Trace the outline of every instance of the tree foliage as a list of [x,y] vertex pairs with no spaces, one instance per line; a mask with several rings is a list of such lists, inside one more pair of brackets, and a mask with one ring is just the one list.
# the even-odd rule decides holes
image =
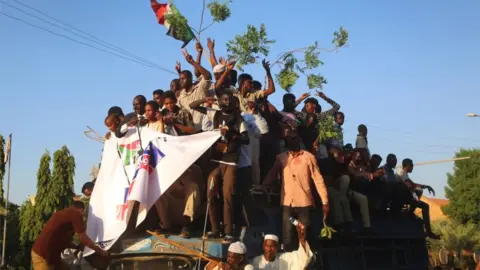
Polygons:
[[268,39],[265,25],[261,24],[259,28],[252,25],[247,25],[247,32],[242,35],[236,35],[233,40],[229,40],[226,45],[228,56],[231,59],[236,60],[236,67],[241,70],[243,70],[242,67],[248,64],[255,63],[257,58],[261,55],[268,56],[270,49],[270,44],[275,43],[275,40]]
[[35,196],[35,203],[34,212],[32,217],[34,220],[34,226],[32,230],[33,235],[38,235],[41,231],[44,225],[48,220],[55,209],[55,201],[56,195],[51,188],[51,181],[52,179],[50,167],[51,165],[51,160],[50,153],[46,150],[40,159],[40,163],[39,168],[37,172],[37,192]]
[[56,151],[53,156],[53,169],[51,185],[49,185],[52,193],[55,194],[53,209],[52,213],[61,210],[70,206],[73,199],[74,193],[74,186],[75,162],[74,158],[66,146],[63,146],[61,149]]
[[[175,30],[176,34],[179,36],[184,36],[188,34],[190,30],[193,30],[196,34],[200,36],[200,34],[214,24],[217,23],[223,22],[228,19],[231,15],[231,11],[229,5],[230,1],[226,1],[222,3],[218,0],[214,0],[207,4],[203,2],[200,25],[198,29],[196,29],[189,24],[187,18],[180,13],[174,8],[172,8],[173,12],[166,13],[165,18]],[[205,27],[203,27],[204,16],[204,12],[207,7],[209,9],[212,21]]]
[[23,248],[19,255],[23,257],[23,260],[25,264],[25,269],[30,269],[30,264],[31,260],[30,255],[30,250],[37,235],[33,232],[32,228],[35,226],[35,222],[32,218],[34,215],[34,207],[30,200],[26,200],[20,208],[19,219],[19,223],[20,231],[19,240],[20,244]]
[[458,262],[458,266],[464,266],[467,261],[465,257],[462,255],[462,251],[474,251],[480,248],[480,233],[479,228],[477,225],[470,222],[463,224],[453,220],[447,219],[432,222],[432,228],[435,232],[440,234],[440,240],[430,240],[430,249],[437,253],[440,249],[444,248],[450,252],[454,252],[457,254]]
[[321,119],[319,123],[319,140],[322,144],[323,143],[330,139],[339,139],[341,133],[336,124],[333,116],[329,115]]
[[[322,90],[327,81],[321,74],[316,71],[316,69],[324,65],[324,62],[320,60],[319,56],[321,51],[332,52],[336,51],[348,43],[348,31],[341,26],[339,29],[333,33],[334,38],[331,43],[335,46],[331,49],[324,49],[320,47],[317,41],[316,41],[311,45],[307,47],[296,49],[282,53],[280,57],[272,64],[272,67],[276,65],[280,67],[280,71],[277,75],[276,78],[281,87],[288,92],[295,84],[300,75],[306,76],[307,80],[307,85],[309,89],[318,89]],[[303,54],[303,59],[299,58]]]
[[455,163],[453,174],[447,174],[448,180],[445,189],[446,196],[449,200],[449,204],[442,209],[444,213],[458,222],[464,224],[471,222],[476,224],[480,224],[480,150],[470,149],[461,149],[456,155],[456,157],[466,157],[470,156],[470,159],[457,161]]

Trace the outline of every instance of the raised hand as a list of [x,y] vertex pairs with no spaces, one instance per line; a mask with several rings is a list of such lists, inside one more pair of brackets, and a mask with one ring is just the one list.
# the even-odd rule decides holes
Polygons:
[[263,61],[262,59],[262,64],[267,73],[271,72],[270,71],[270,63],[264,59]]
[[316,95],[323,99],[326,99],[327,98],[325,94],[324,93],[320,91],[316,91]]
[[215,40],[213,40],[209,38],[207,38],[207,46],[211,51],[214,50],[215,44]]
[[309,97],[310,97],[311,94],[308,92],[304,93],[299,97],[300,100],[304,100]]
[[232,62],[228,62],[227,65],[227,71],[230,71],[234,69],[236,62],[237,61],[230,61]]
[[220,58],[219,56],[219,63],[222,65],[226,66],[227,64],[227,62],[225,58],[221,56]]
[[197,52],[202,53],[203,51],[203,47],[200,42],[201,41],[197,41],[196,44],[196,46],[195,47]]
[[432,187],[427,185],[428,186],[424,186],[424,188],[426,188],[430,194],[433,194],[431,195],[435,196],[435,192],[433,188]]
[[179,61],[176,61],[175,69],[177,72],[178,73],[182,72],[181,71],[181,65]]
[[192,64],[194,63],[194,59],[193,58],[188,52],[185,48],[182,52],[182,54],[183,54],[185,58],[188,63]]

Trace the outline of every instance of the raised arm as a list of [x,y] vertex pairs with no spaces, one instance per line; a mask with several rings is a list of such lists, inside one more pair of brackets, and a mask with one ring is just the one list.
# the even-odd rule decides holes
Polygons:
[[228,63],[225,70],[221,76],[215,83],[214,88],[215,86],[215,93],[219,99],[223,92],[222,85],[224,85],[225,80],[230,76],[231,70],[233,70],[234,67],[236,62],[233,61]]
[[206,115],[207,113],[207,108],[200,106],[205,103],[205,98],[197,100],[189,104],[189,106],[191,109]]
[[304,93],[299,97],[295,103],[295,108],[302,102],[309,97],[310,97],[311,94],[307,92],[305,93]]
[[[199,66],[201,66],[201,59],[203,51],[203,48],[199,40],[198,39],[195,47],[197,52],[196,62]],[[201,73],[200,73],[199,69],[195,66],[194,73],[196,77],[199,77]]]
[[270,65],[270,63],[264,59],[262,62],[262,64],[266,72],[266,74],[268,81],[268,88],[264,90],[263,94],[265,98],[266,97],[274,93],[275,91],[275,84],[273,78],[271,74]]
[[207,41],[207,46],[209,50],[210,58],[210,63],[212,67],[212,68],[218,65],[218,61],[217,61],[214,49],[215,44],[215,40],[208,38]]
[[187,62],[192,65],[195,69],[199,71],[203,78],[203,80],[207,80],[207,81],[211,80],[211,76],[209,71],[208,71],[202,66],[196,62],[194,60],[192,56],[188,54],[189,53],[185,50],[184,49],[183,54]]
[[333,107],[332,108],[326,111],[320,113],[319,117],[324,117],[329,115],[333,116],[336,112],[338,112],[341,106],[337,103],[331,99],[326,96],[323,92],[317,91],[316,94],[318,96],[324,100],[329,104]]

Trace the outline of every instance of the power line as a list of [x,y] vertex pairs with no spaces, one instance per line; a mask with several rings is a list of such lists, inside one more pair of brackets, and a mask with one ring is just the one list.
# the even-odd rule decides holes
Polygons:
[[35,28],[37,28],[44,31],[49,33],[69,40],[82,45],[95,49],[99,51],[107,53],[118,57],[127,60],[149,67],[158,69],[176,75],[174,72],[164,68],[160,68],[156,66],[149,65],[145,63],[139,61],[135,59],[129,58],[119,54],[106,50],[97,47],[92,45],[72,38],[65,35],[61,34],[58,33],[37,25],[28,22],[19,18],[12,16],[1,11],[0,10],[0,15],[2,15],[9,18],[23,23]]
[[78,32],[83,33],[81,34],[75,33],[75,32],[67,28],[51,22],[31,13],[9,4],[1,0],[0,3],[2,3],[25,14],[38,19],[46,23],[83,38],[110,49],[126,55],[139,61],[156,67],[161,69],[165,69],[152,62],[141,57],[135,55],[119,47],[109,43],[99,38],[72,26],[57,19],[39,10],[15,0],[13,0],[21,5],[26,7],[37,12],[50,19],[60,23]]

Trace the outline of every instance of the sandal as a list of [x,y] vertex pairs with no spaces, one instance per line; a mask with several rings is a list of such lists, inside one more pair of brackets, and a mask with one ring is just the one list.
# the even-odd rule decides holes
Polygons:
[[211,232],[207,232],[206,236],[203,236],[202,239],[212,239],[219,238],[219,232],[215,232],[209,231]]
[[191,237],[188,227],[182,227],[181,231],[179,235],[180,237],[188,239]]
[[234,237],[230,235],[226,235],[222,242],[222,243],[226,244],[230,244],[234,242]]

